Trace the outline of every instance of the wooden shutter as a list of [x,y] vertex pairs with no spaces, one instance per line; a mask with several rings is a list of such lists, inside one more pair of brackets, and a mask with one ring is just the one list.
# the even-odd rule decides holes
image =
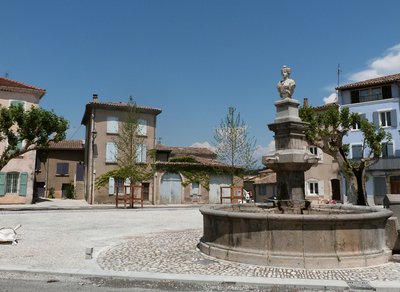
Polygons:
[[379,128],[380,127],[379,118],[379,112],[373,112],[373,124],[374,124],[376,128]]
[[389,142],[386,144],[387,148],[387,156],[389,157],[393,157],[394,155],[394,151],[393,142]]
[[116,158],[117,152],[116,144],[113,142],[107,142],[106,147],[106,162],[116,162]]
[[138,135],[142,136],[146,136],[147,134],[147,120],[141,119],[139,119],[138,122]]
[[19,195],[22,196],[26,196],[27,192],[27,187],[28,173],[26,172],[22,172],[20,175],[20,180],[19,191]]
[[318,195],[320,196],[324,196],[324,191],[325,193],[324,188],[324,181],[322,180],[320,181],[318,181]]
[[5,194],[5,187],[6,173],[2,172],[0,172],[0,196],[4,196]]
[[115,187],[115,181],[113,177],[111,177],[109,178],[108,187],[108,191],[109,195],[114,195]]
[[397,118],[396,111],[394,108],[393,111],[392,109],[390,113],[391,119],[391,125],[392,127],[397,128]]

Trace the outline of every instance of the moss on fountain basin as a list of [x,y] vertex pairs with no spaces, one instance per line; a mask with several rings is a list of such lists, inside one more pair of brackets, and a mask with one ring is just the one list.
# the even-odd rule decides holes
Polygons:
[[199,248],[203,253],[221,259],[251,264],[299,268],[329,268],[362,267],[386,263],[390,257],[392,251],[386,246],[385,231],[386,220],[392,215],[391,211],[380,208],[345,205],[317,205],[302,211],[298,208],[283,208],[273,207],[263,204],[239,204],[235,205],[219,205],[200,208],[203,215],[204,234],[199,243]]

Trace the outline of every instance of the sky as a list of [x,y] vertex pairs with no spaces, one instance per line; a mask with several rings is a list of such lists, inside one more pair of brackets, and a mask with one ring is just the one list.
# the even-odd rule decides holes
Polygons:
[[311,105],[321,105],[334,99],[338,78],[338,65],[340,64],[339,84],[347,83],[400,72],[400,1],[394,0],[277,1],[255,0],[66,0],[18,0],[12,1],[0,0],[1,7],[0,46],[0,75],[45,89],[47,92],[39,104],[70,121],[67,139],[84,139],[84,128],[81,124],[85,106],[96,92],[101,102],[127,102],[132,95],[137,104],[161,109],[162,113],[158,116],[156,137],[167,146],[205,146],[213,144],[213,135],[230,107],[235,107],[248,127],[249,134],[257,139],[256,158],[260,157],[272,146],[273,134],[267,127],[275,118],[274,102],[280,98],[275,86],[281,78],[280,70],[283,65],[291,67],[296,86],[293,97],[301,102],[307,97]]

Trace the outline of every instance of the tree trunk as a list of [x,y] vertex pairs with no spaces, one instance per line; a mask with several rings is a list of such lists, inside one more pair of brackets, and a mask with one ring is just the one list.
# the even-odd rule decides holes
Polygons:
[[355,177],[356,177],[357,183],[357,205],[369,206],[368,205],[367,196],[365,184],[365,163],[361,162],[359,167],[357,168],[353,168],[353,172]]

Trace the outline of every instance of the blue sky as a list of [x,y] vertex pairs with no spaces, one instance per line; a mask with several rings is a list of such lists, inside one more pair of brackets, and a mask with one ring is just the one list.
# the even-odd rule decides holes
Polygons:
[[290,66],[297,85],[294,97],[302,102],[304,97],[308,97],[312,105],[319,105],[333,93],[337,80],[337,64],[341,66],[340,84],[355,80],[400,72],[400,1],[337,0],[331,1],[183,0],[102,1],[97,0],[1,1],[0,52],[0,75],[8,74],[9,78],[47,89],[40,105],[70,120],[69,139],[84,139],[84,130],[80,124],[86,102],[90,102],[93,93],[98,93],[100,101],[127,101],[131,94],[138,104],[159,108],[163,111],[158,117],[157,137],[162,137],[163,145],[184,146],[212,143],[213,133],[230,106],[236,107],[249,128],[250,134],[256,137],[260,152],[264,152],[273,138],[266,125],[274,121],[275,111],[273,104],[279,97],[276,88],[282,64]]

